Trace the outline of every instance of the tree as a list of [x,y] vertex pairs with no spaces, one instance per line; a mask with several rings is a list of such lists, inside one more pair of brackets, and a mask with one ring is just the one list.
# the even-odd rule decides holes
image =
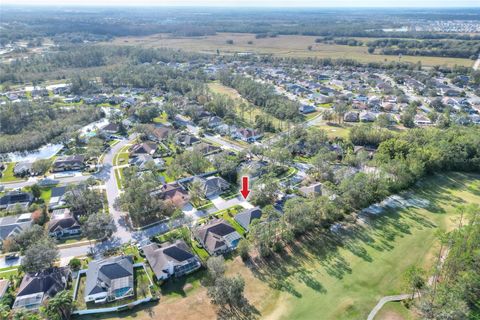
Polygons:
[[95,137],[91,138],[90,138],[87,144],[86,150],[86,154],[87,158],[92,159],[98,159],[102,153],[104,148],[104,142],[102,139]]
[[47,159],[40,159],[33,162],[32,167],[32,171],[36,174],[40,175],[44,175],[47,172],[51,165],[51,161]]
[[239,275],[230,278],[224,277],[217,278],[214,285],[207,287],[207,293],[210,298],[212,303],[220,307],[219,314],[220,318],[238,318],[238,313],[242,313],[244,318],[248,318],[251,313],[251,309],[247,299],[244,297],[245,282],[243,278]]
[[25,254],[22,260],[22,268],[27,272],[38,272],[42,270],[53,266],[55,261],[58,257],[59,253],[55,243],[52,239],[48,237],[44,237],[31,245],[26,249]]
[[249,258],[249,254],[250,246],[248,240],[245,239],[241,239],[237,247],[237,250],[239,254],[244,261],[248,259]]
[[334,113],[337,115],[337,119],[338,123],[341,123],[343,120],[344,115],[349,111],[350,107],[348,104],[344,103],[337,103],[333,108]]
[[274,203],[277,198],[279,187],[278,183],[275,179],[267,178],[263,182],[257,181],[252,191],[250,201],[256,205],[262,207]]
[[80,270],[81,266],[81,262],[80,259],[76,258],[74,258],[70,260],[68,265],[73,271],[77,271]]
[[71,318],[71,314],[73,310],[74,303],[72,295],[69,291],[64,290],[59,292],[52,298],[47,301],[44,312],[47,316],[49,320],[66,320]]
[[35,224],[28,228],[24,229],[19,233],[13,236],[9,241],[8,237],[4,242],[3,249],[8,252],[15,251],[25,251],[29,247],[34,244],[38,242],[43,238],[48,237],[45,232],[45,230],[39,225]]
[[225,263],[223,256],[213,256],[215,257],[211,257],[207,260],[207,264],[208,276],[206,280],[209,284],[213,283],[216,279],[224,276],[226,270]]
[[116,229],[115,223],[110,215],[106,213],[96,213],[89,216],[82,226],[82,232],[87,238],[92,239],[104,240],[112,236]]
[[412,293],[412,299],[414,298],[416,294],[420,292],[421,289],[423,289],[426,283],[425,278],[425,272],[423,269],[416,266],[411,266],[405,271],[404,276],[404,281],[406,286]]
[[377,117],[376,122],[377,125],[382,128],[385,128],[390,126],[390,119],[388,115],[384,113],[382,113]]
[[12,320],[43,320],[40,315],[31,311],[29,311],[25,309],[15,309],[11,317]]
[[194,179],[190,185],[189,189],[189,193],[192,203],[198,206],[203,198],[204,194],[203,186],[200,180],[196,179]]
[[35,200],[38,200],[40,198],[41,194],[41,190],[39,186],[37,185],[39,184],[35,184],[31,186],[31,191],[33,196]]
[[87,216],[100,211],[103,207],[102,197],[99,192],[89,187],[85,184],[81,184],[70,188],[65,197],[65,203],[70,207],[72,212],[83,215],[87,215]]

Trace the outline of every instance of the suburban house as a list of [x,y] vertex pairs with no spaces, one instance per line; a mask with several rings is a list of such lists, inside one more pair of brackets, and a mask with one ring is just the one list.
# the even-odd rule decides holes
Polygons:
[[70,156],[60,157],[56,159],[52,166],[52,172],[70,171],[75,170],[83,170],[85,167],[85,157],[82,155],[74,155]]
[[260,219],[262,215],[262,210],[258,207],[253,207],[255,208],[248,209],[234,216],[235,221],[245,230],[248,231],[249,227],[253,220],[258,219]]
[[13,172],[15,176],[22,177],[32,174],[32,167],[33,163],[28,161],[21,161],[23,162],[18,162],[14,167]]
[[160,158],[153,158],[151,155],[147,154],[141,154],[137,156],[129,159],[130,164],[135,166],[141,170],[145,170],[147,168],[146,165],[147,163],[152,162],[158,169],[162,168],[165,164],[164,160]]
[[131,256],[118,256],[90,262],[86,273],[85,298],[85,302],[105,303],[129,297],[134,295],[134,281],[133,260]]
[[153,142],[146,142],[138,144],[137,144],[133,146],[130,150],[130,155],[133,156],[144,154],[152,155],[156,152],[157,148],[157,144]]
[[243,128],[236,131],[232,136],[246,142],[252,142],[256,141],[262,137],[262,134],[256,130],[247,128]]
[[150,135],[148,137],[149,139],[154,141],[159,142],[166,139],[170,136],[174,135],[175,134],[175,130],[169,127],[163,126],[161,127],[156,127],[152,130]]
[[420,114],[416,114],[414,118],[414,121],[415,125],[420,126],[427,126],[432,125],[432,121],[428,118],[425,116]]
[[101,129],[102,132],[108,135],[110,135],[115,134],[119,132],[120,128],[119,124],[113,123],[109,123]]
[[67,268],[58,268],[50,268],[37,273],[28,273],[24,276],[19,288],[16,298],[12,307],[12,309],[18,309],[37,310],[44,302],[44,301],[55,296],[59,292],[67,288],[67,284],[71,276],[71,271]]
[[209,118],[207,123],[208,127],[212,127],[210,128],[216,127],[222,124],[223,122],[221,118],[217,116],[213,116]]
[[152,191],[150,195],[157,197],[162,200],[169,201],[178,208],[182,208],[188,203],[190,199],[188,193],[180,184],[176,183],[171,183],[169,184],[164,184],[159,188]]
[[304,113],[302,114],[312,113],[316,111],[316,108],[314,106],[310,105],[301,105],[299,108],[299,112]]
[[197,181],[202,185],[202,189],[205,196],[206,197],[214,196],[222,193],[230,188],[230,184],[222,178],[220,177],[214,176],[213,176],[205,178],[201,177],[195,177],[192,181]]
[[362,111],[359,116],[360,121],[363,122],[374,122],[376,119],[376,115],[374,113],[367,111]]
[[322,184],[320,183],[316,183],[311,185],[301,187],[298,189],[300,193],[301,194],[306,197],[314,196],[318,195],[322,195]]
[[180,277],[190,273],[200,268],[201,264],[197,256],[191,253],[186,243],[182,240],[178,240],[173,243],[167,243],[160,246],[155,243],[142,247],[143,252],[158,280],[165,280],[171,277]]
[[194,237],[210,255],[220,255],[234,250],[237,246],[241,238],[240,234],[227,222],[222,219],[216,219],[196,228],[193,233]]
[[25,210],[29,207],[33,200],[33,195],[30,193],[25,192],[21,191],[11,191],[6,194],[0,198],[0,210],[9,210],[17,206],[19,206]]
[[58,239],[67,237],[78,236],[81,232],[81,228],[79,223],[69,209],[66,208],[62,209],[53,210],[52,214],[51,219],[48,223],[47,228],[50,236],[54,237]]
[[222,149],[221,148],[205,143],[202,142],[194,146],[193,151],[198,152],[205,156],[208,155],[218,152]]
[[187,146],[191,146],[195,144],[200,142],[200,140],[196,137],[192,135],[188,134],[178,134],[176,138],[176,144],[179,145],[186,147]]
[[358,122],[359,120],[359,113],[357,112],[349,111],[351,112],[347,112],[344,116],[344,121],[347,122]]
[[32,225],[31,213],[24,213],[26,214],[17,215],[11,216],[13,215],[2,217],[0,219],[0,241],[4,240],[19,233],[28,228]]
[[54,209],[62,206],[65,205],[65,196],[67,192],[67,187],[65,186],[61,186],[59,187],[53,187],[51,190],[51,196],[49,204],[49,209]]

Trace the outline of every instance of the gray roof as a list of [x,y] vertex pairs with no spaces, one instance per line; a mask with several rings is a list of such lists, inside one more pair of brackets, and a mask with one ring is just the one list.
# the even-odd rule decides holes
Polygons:
[[262,213],[259,207],[254,207],[256,208],[249,209],[242,212],[234,216],[235,221],[236,221],[247,231],[249,230],[249,226],[255,218],[256,219],[260,219],[262,214]]
[[28,306],[31,308],[36,308],[48,297],[54,297],[59,292],[66,288],[70,275],[70,271],[67,267],[61,268],[55,268],[50,268],[37,273],[29,273],[24,276],[20,286],[14,303],[13,308],[20,308]]
[[216,249],[226,245],[224,240],[226,236],[232,235],[233,238],[242,238],[231,225],[226,221],[222,219],[217,219],[208,223],[197,228],[194,232],[196,237],[208,252],[212,253],[216,251]]
[[195,255],[191,253],[188,247],[185,242],[181,240],[178,240],[174,243],[167,243],[161,246],[155,243],[153,243],[143,247],[142,248],[149,263],[157,278],[160,278],[165,273],[164,271],[167,267],[169,263],[176,265],[180,264],[182,262],[192,259],[198,259]]
[[32,225],[31,214],[21,214],[23,215],[8,216],[0,218],[0,240],[4,240],[9,237],[15,235],[28,228]]
[[107,292],[110,287],[112,280],[128,277],[132,276],[131,286],[133,287],[133,260],[131,256],[118,256],[99,260],[97,260],[90,262],[86,273],[86,283],[85,294],[86,296],[102,292]]

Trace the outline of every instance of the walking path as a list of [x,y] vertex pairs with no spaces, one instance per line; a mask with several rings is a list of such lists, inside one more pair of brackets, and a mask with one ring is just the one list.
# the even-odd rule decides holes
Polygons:
[[[404,300],[412,297],[412,295],[410,294],[399,294],[401,295],[386,296],[380,299],[376,306],[374,307],[368,316],[367,320],[372,320],[374,319],[376,315],[386,303],[390,302],[394,302]],[[415,295],[414,298],[418,297],[418,295]]]
[[476,60],[473,66],[474,71],[475,70],[478,70],[480,67],[480,54],[477,60]]

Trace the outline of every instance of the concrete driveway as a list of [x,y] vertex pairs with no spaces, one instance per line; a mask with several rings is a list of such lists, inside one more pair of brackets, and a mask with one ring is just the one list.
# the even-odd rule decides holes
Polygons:
[[247,209],[252,208],[254,206],[245,200],[240,196],[227,200],[224,199],[218,195],[214,195],[209,197],[208,198],[218,210],[222,210],[227,209],[234,206],[239,205]]

